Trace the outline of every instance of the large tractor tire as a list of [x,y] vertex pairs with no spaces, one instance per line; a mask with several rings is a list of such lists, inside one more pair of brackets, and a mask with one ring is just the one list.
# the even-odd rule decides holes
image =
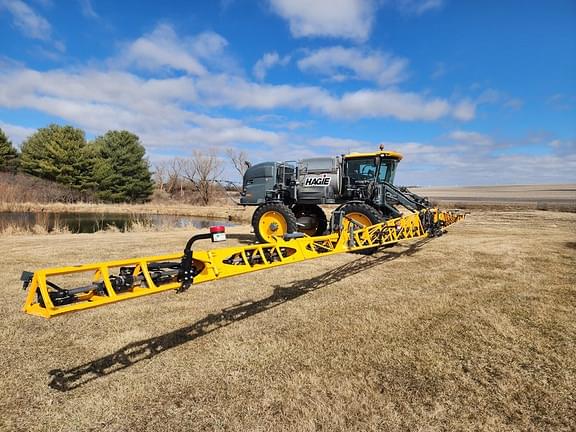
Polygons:
[[252,225],[255,234],[259,242],[264,243],[269,243],[275,241],[274,237],[283,237],[285,234],[297,231],[297,223],[295,215],[289,207],[281,203],[267,203],[259,206],[255,211],[252,218]]
[[[346,205],[341,209],[344,213],[343,229],[347,230],[351,219],[365,227],[379,223],[384,221],[385,219],[383,215],[380,211],[369,205],[361,203],[352,203]],[[375,247],[353,252],[358,254],[367,255],[373,254],[379,247]]]
[[296,204],[292,209],[297,221],[297,227],[299,232],[302,232],[310,236],[315,236],[324,234],[327,228],[328,224],[326,216],[323,210],[318,205],[312,205]]

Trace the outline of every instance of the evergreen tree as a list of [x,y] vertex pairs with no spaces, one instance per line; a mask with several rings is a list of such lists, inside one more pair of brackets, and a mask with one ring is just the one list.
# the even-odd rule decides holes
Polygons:
[[0,171],[16,172],[19,163],[18,158],[18,153],[2,129],[0,129]]
[[61,126],[52,124],[47,127],[40,129],[32,135],[22,144],[21,167],[23,171],[35,176],[58,182],[81,192],[92,188],[93,155],[85,140],[84,132],[71,126]]
[[153,184],[148,162],[145,158],[145,150],[139,140],[138,136],[127,131],[108,131],[105,135],[97,138],[94,143],[97,157],[94,172],[94,180],[97,184],[97,195],[101,200],[116,202],[141,202],[147,200],[153,191]]

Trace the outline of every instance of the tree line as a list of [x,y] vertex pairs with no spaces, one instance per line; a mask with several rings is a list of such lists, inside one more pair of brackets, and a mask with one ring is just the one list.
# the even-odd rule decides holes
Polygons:
[[[0,171],[24,173],[63,185],[85,200],[95,199],[106,202],[142,202],[148,200],[155,190],[155,198],[165,198],[205,205],[224,197],[226,190],[235,190],[238,186],[230,186],[229,182],[222,181],[225,161],[212,149],[206,151],[194,150],[189,157],[176,157],[158,161],[152,170],[145,156],[145,150],[136,134],[126,131],[110,131],[88,142],[83,131],[73,127],[52,124],[35,132],[22,143],[20,153],[0,128]],[[241,178],[249,165],[245,151],[228,148],[225,153],[231,165]]]
[[20,172],[55,182],[68,187],[86,197],[92,196],[104,202],[142,202],[148,200],[154,189],[150,167],[145,155],[145,150],[136,134],[126,131],[109,131],[91,141],[86,140],[84,131],[73,127],[52,124],[44,128],[40,128],[23,142],[19,153],[4,132],[0,128],[0,171]]

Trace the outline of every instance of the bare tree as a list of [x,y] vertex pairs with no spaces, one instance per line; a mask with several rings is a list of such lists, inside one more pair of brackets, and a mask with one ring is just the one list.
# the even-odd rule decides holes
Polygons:
[[243,178],[244,174],[250,165],[248,159],[248,155],[242,150],[238,150],[231,148],[226,149],[226,154],[232,163],[235,169],[240,175],[241,178]]
[[156,190],[161,191],[159,192],[165,191],[167,180],[167,174],[170,160],[165,160],[155,163],[154,166],[153,179],[155,184]]
[[200,202],[204,205],[209,204],[212,199],[216,181],[222,174],[223,170],[222,161],[213,150],[206,152],[199,150],[194,150],[192,156],[183,167],[184,176],[194,185],[199,194]]
[[187,160],[177,157],[170,160],[168,165],[167,172],[167,182],[166,191],[173,195],[179,192],[180,199],[184,197],[184,175],[185,167],[187,164]]

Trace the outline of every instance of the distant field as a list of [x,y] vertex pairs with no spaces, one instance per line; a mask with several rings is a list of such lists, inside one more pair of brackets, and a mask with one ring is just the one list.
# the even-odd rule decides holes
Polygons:
[[418,194],[427,196],[440,203],[449,203],[455,206],[470,208],[492,207],[499,208],[517,208],[549,210],[576,211],[576,184],[562,184],[558,185],[513,185],[499,186],[465,187],[421,188],[412,189]]
[[[474,211],[465,220],[449,228],[449,234],[430,241],[415,241],[380,251],[371,257],[343,254],[192,287],[184,294],[168,293],[48,320],[28,316],[19,311],[25,298],[18,281],[21,270],[182,250],[187,231],[3,237],[3,282],[0,292],[1,431],[389,431],[402,430],[571,431],[576,423],[576,214],[547,211]],[[233,227],[230,244],[253,241],[247,226]],[[61,390],[48,386],[56,382]]]

